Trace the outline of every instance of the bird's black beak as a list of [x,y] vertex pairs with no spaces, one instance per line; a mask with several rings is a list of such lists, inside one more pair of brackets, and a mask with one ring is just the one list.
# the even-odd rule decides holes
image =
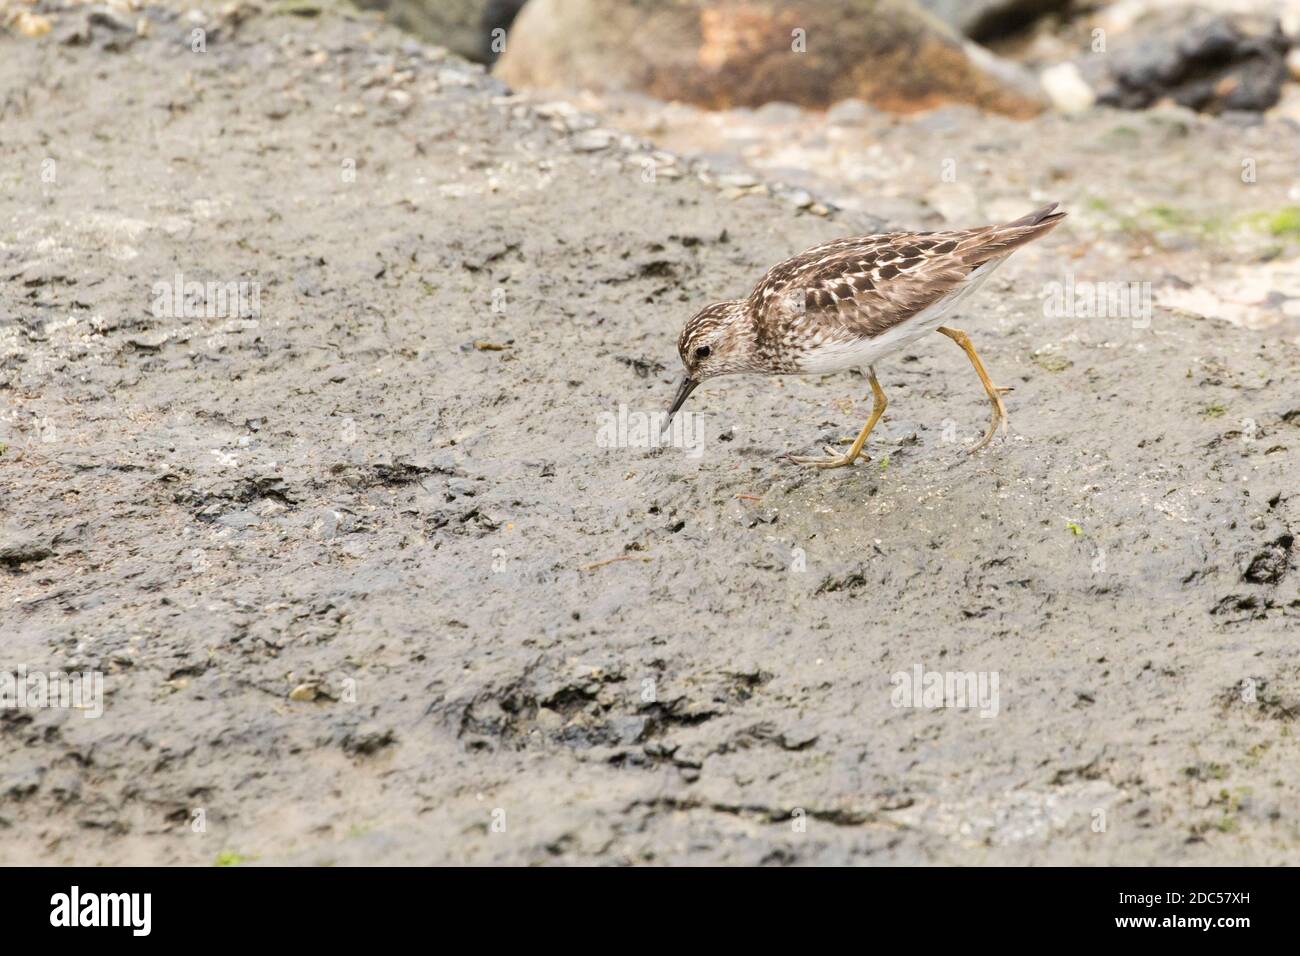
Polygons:
[[699,383],[687,374],[682,379],[663,426],[663,432],[667,430],[673,418]]

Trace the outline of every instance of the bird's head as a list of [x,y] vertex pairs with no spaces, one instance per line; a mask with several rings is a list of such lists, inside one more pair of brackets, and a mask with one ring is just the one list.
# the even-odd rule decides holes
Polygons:
[[730,300],[706,306],[688,320],[679,335],[677,347],[685,372],[669,412],[668,421],[677,412],[691,393],[701,382],[716,376],[756,370],[754,355],[755,339],[753,324],[742,300]]

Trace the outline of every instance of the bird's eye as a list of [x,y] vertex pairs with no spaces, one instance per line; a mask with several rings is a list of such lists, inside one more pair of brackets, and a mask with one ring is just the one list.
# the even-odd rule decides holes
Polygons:
[[703,359],[708,357],[711,353],[711,349],[709,345],[704,345],[697,348],[695,352],[695,357],[698,359]]

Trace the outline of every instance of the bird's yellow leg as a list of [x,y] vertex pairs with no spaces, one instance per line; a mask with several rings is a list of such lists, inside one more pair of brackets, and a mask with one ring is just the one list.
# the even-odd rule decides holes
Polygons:
[[830,457],[814,457],[788,456],[794,463],[825,469],[851,465],[860,455],[867,439],[887,407],[887,400],[872,367],[869,371],[869,379],[873,394],[873,409],[869,419],[847,452],[842,454],[836,454],[833,448],[826,447]]
[[936,330],[948,337],[963,349],[980,378],[992,405],[992,415],[990,425],[984,436],[969,452],[973,453],[986,446],[1000,426],[1003,434],[1007,434],[1008,418],[1000,393],[1012,390],[1011,387],[998,387],[993,384],[969,338],[964,331],[947,327],[940,327]]

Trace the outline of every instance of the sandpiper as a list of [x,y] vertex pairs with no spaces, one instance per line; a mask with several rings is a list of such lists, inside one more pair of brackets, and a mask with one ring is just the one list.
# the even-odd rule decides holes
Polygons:
[[746,298],[709,304],[687,321],[678,339],[678,351],[686,370],[668,414],[669,422],[700,382],[721,375],[741,373],[773,374],[820,374],[866,366],[873,395],[872,414],[848,451],[842,454],[827,446],[828,457],[787,457],[799,464],[829,469],[853,464],[888,404],[874,371],[874,362],[931,332],[940,332],[965,350],[993,405],[989,429],[970,452],[985,447],[1000,427],[1005,435],[1008,417],[1000,394],[1011,389],[994,386],[965,331],[945,326],[943,320],[1017,248],[1045,234],[1065,218],[1054,203],[1015,221],[966,230],[923,233],[891,233],[838,239],[816,246],[771,268]]

